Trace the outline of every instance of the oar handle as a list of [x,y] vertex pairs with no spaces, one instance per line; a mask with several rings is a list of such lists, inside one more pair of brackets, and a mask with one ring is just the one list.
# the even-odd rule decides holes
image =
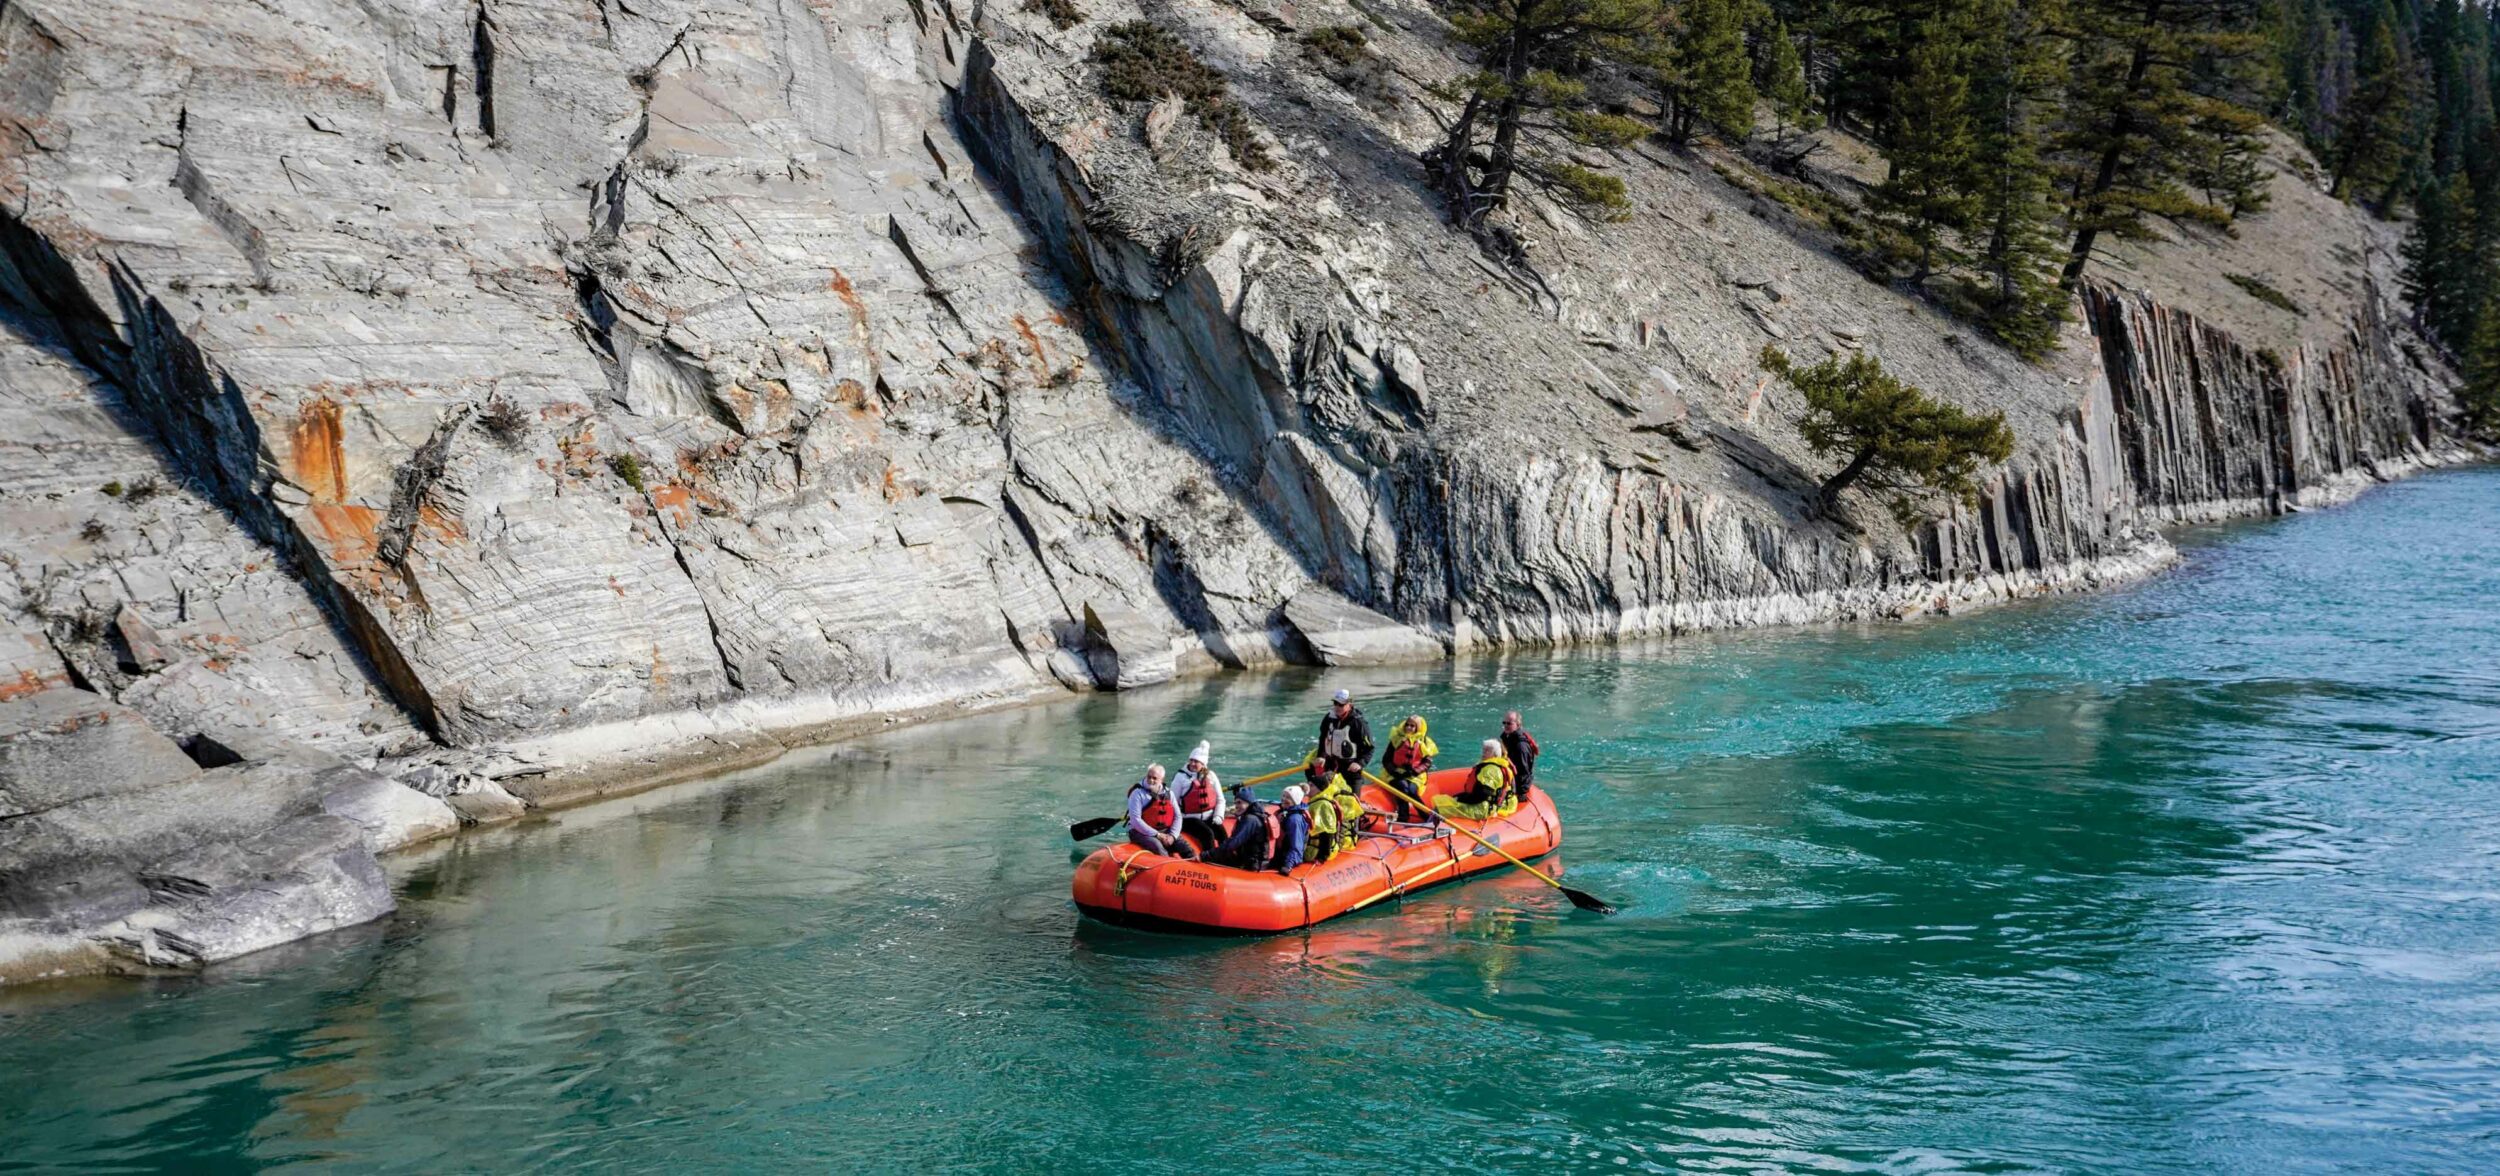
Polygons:
[[1241,781],[1238,786],[1244,787],[1264,783],[1296,773],[1305,769],[1309,762],[1307,758],[1304,763]]
[[[1446,826],[1468,837],[1479,845],[1497,854],[1558,890],[1565,890],[1561,883],[1549,875],[1490,841],[1452,821],[1444,821]],[[1363,776],[1390,793],[1426,812],[1432,811],[1431,806],[1390,784],[1384,779],[1365,770]]]

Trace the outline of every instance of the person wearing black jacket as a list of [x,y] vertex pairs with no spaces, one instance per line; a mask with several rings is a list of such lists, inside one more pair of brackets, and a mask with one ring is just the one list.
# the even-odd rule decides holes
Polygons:
[[1255,871],[1266,869],[1275,856],[1281,834],[1282,812],[1259,802],[1247,784],[1234,788],[1236,820],[1231,834],[1216,851],[1206,855],[1205,860],[1211,863]]
[[1360,779],[1360,772],[1369,762],[1374,750],[1373,740],[1364,714],[1351,703],[1349,690],[1340,689],[1335,692],[1330,709],[1324,713],[1318,728],[1318,757],[1332,773],[1345,773],[1352,782]]
[[1515,784],[1517,795],[1524,800],[1528,796],[1533,782],[1535,761],[1541,749],[1532,735],[1525,729],[1519,711],[1510,711],[1503,718],[1500,739],[1507,757],[1515,770]]

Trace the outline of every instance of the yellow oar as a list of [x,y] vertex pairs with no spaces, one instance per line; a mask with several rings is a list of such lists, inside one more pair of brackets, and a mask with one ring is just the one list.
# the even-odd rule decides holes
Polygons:
[[1458,864],[1454,857],[1444,861],[1403,884],[1397,882],[1393,879],[1389,888],[1348,908],[1345,913],[1350,914],[1390,897],[1402,895],[1406,891],[1414,888],[1432,877]]
[[[1080,842],[1097,836],[1122,823],[1126,817],[1088,819],[1072,824],[1069,831],[1072,839]],[[1240,786],[1249,786],[1267,782],[1302,771],[1308,766],[1307,756],[1304,764],[1293,766],[1243,781]]]
[[[1565,886],[1551,876],[1454,821],[1444,821],[1446,825],[1560,891],[1578,908],[1600,914],[1616,914],[1616,908],[1590,894]],[[1391,785],[1381,778],[1366,771],[1362,775],[1390,793],[1426,812],[1433,811],[1430,806]]]

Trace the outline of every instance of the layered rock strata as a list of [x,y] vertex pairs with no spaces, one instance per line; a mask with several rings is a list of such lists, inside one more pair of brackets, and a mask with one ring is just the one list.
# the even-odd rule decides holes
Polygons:
[[[1481,645],[1607,640],[1733,625],[1904,615],[2133,574],[2166,558],[2156,524],[2291,509],[2459,452],[2448,369],[2395,309],[2389,232],[2283,170],[2274,211],[2236,237],[2184,237],[2109,258],[2054,360],[2025,365],[1917,300],[1856,275],[1732,153],[1633,146],[1609,158],[1637,207],[1627,223],[1595,226],[1530,196],[1517,214],[1538,269],[1498,266],[1442,224],[1414,160],[1435,130],[1423,85],[1463,67],[1427,4],[1089,3],[1065,30],[1040,13],[929,0],[274,0],[261,4],[24,0],[0,10],[0,400],[0,519],[17,551],[0,585],[10,706],[55,694],[117,706],[176,748],[209,731],[281,737],[297,782],[257,803],[303,830],[263,845],[205,833],[226,862],[273,861],[333,924],[375,910],[309,808],[331,756],[483,821],[894,721],[1231,667],[1432,656]],[[1908,531],[1868,503],[1831,516],[1809,505],[1824,465],[1796,434],[1797,396],[1758,366],[1766,342],[1808,359],[1859,348],[1943,397],[2008,412],[2022,446],[1978,506]],[[1225,73],[1275,167],[1248,169],[1179,105],[1105,101],[1087,53],[1102,27],[1157,20]],[[229,878],[136,831],[124,849],[95,848],[125,906],[151,876]],[[1302,32],[1358,22],[1373,28],[1371,63],[1351,73],[1304,50]],[[141,909],[25,912],[109,944]],[[153,746],[148,795],[208,788]],[[11,790],[63,806],[58,773]],[[2288,297],[2261,303],[2217,274],[2260,280]],[[256,943],[253,934],[174,933],[190,944]]]

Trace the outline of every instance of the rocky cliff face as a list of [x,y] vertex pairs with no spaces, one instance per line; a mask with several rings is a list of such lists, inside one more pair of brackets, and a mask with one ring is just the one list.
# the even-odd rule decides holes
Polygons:
[[[280,738],[249,760],[297,781],[279,808],[309,814],[317,761],[375,769],[476,818],[596,792],[874,722],[1231,666],[1433,655],[1478,644],[1610,639],[1712,626],[1905,613],[2097,579],[2161,558],[2155,522],[2285,509],[2453,451],[2447,373],[2391,306],[2388,235],[2285,173],[2274,212],[2239,239],[2182,240],[2113,257],[2051,364],[2023,365],[1915,301],[1858,278],[1726,156],[1619,152],[1639,213],[1626,225],[1592,226],[1532,199],[1520,214],[1541,272],[1496,267],[1440,224],[1413,159],[1433,131],[1418,84],[1459,68],[1428,5],[1090,3],[1066,30],[1039,13],[928,0],[278,0],[256,5],[17,0],[0,9],[0,414],[0,519],[17,553],[0,584],[9,707],[116,707],[175,747]],[[1769,340],[1802,355],[1862,347],[1940,395],[2008,411],[2024,444],[1980,509],[1906,533],[1879,510],[1822,518],[1804,505],[1821,467],[1795,434],[1796,397],[1754,364]],[[1277,166],[1249,171],[1179,106],[1105,102],[1086,54],[1103,26],[1147,16],[1226,72]],[[83,859],[134,885],[160,862],[238,844],[206,822],[179,848],[113,832],[147,823],[70,791],[0,784],[11,847],[75,817],[101,840],[46,835],[0,899]],[[73,955],[108,914],[52,897],[9,910]],[[1298,32],[1367,23],[1376,55],[1352,70],[1311,56]],[[187,795],[199,763],[157,754],[118,805]],[[326,905],[330,925],[374,914],[371,887]],[[2252,299],[2226,272],[2291,292],[2296,311]]]

